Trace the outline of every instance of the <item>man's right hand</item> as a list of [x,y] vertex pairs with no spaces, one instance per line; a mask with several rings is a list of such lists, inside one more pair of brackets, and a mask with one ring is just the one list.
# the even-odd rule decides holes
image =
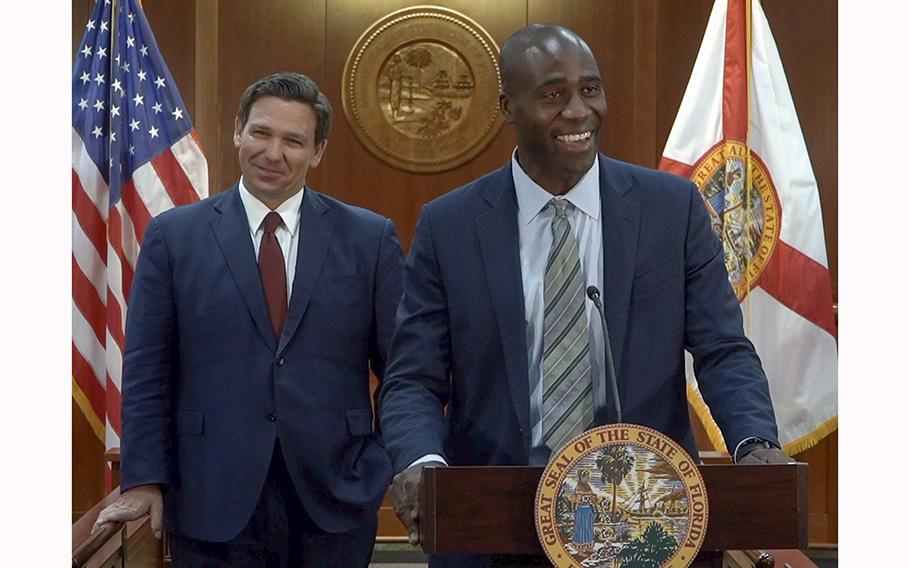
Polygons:
[[131,521],[139,518],[146,514],[150,514],[151,528],[155,538],[161,538],[163,505],[162,492],[158,485],[141,485],[127,490],[112,504],[101,511],[91,531],[93,533],[109,523]]
[[399,473],[392,480],[391,490],[393,505],[397,515],[408,531],[410,544],[415,545],[419,544],[419,501],[421,472],[424,467],[430,467],[445,466],[445,463],[437,461],[430,461],[413,465]]

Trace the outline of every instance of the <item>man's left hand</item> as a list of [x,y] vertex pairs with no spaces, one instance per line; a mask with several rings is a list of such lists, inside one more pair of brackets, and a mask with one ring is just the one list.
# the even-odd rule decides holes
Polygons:
[[787,464],[796,463],[796,461],[781,450],[777,448],[758,448],[739,459],[739,464],[747,465],[766,464]]

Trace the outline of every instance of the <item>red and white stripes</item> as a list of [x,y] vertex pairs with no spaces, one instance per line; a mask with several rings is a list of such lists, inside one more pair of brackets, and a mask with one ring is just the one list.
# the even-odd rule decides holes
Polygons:
[[138,168],[122,187],[121,199],[110,206],[108,187],[101,173],[90,158],[81,138],[74,128],[72,144],[73,152],[72,197],[73,210],[72,227],[73,246],[72,265],[73,376],[74,396],[96,434],[109,448],[119,445],[120,423],[120,393],[122,360],[125,340],[124,332],[129,295],[143,235],[152,217],[172,207],[195,202],[207,195],[207,167],[194,131],[180,139],[170,148]]

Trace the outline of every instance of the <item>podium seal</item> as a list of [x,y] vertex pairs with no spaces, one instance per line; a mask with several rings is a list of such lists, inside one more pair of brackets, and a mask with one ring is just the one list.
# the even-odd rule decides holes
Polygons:
[[646,427],[629,424],[616,424],[592,429],[578,436],[554,453],[539,482],[535,503],[535,522],[539,540],[550,561],[559,568],[686,567],[695,559],[705,537],[708,520],[708,501],[704,483],[696,463],[684,449],[666,435]]

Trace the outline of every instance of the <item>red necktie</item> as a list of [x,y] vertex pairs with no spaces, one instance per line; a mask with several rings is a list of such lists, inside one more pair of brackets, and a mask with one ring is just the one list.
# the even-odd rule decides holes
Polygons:
[[259,269],[264,289],[269,313],[276,341],[280,339],[287,313],[287,286],[285,265],[284,258],[274,230],[283,222],[278,212],[270,211],[265,218],[265,227],[260,246],[259,257]]

